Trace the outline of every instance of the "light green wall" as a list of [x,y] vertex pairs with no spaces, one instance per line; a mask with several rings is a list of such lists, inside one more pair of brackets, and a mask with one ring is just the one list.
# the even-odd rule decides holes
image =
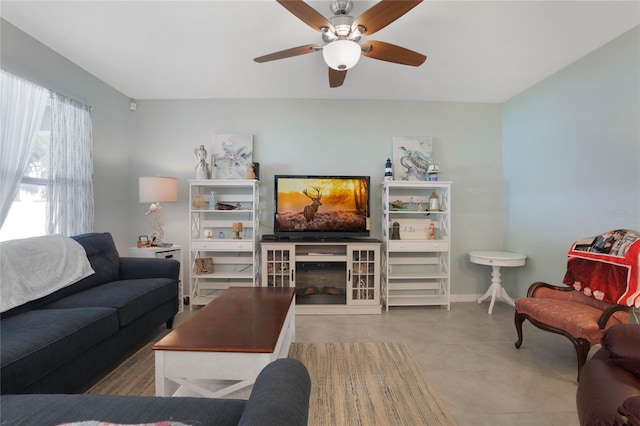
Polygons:
[[[502,246],[502,204],[501,107],[495,104],[446,103],[393,101],[263,100],[217,100],[139,101],[132,128],[132,176],[158,173],[179,177],[179,205],[165,205],[163,209],[165,220],[165,240],[186,246],[189,231],[188,218],[188,179],[195,178],[193,149],[202,144],[210,147],[214,133],[249,133],[254,135],[254,160],[259,162],[262,193],[261,233],[272,233],[273,196],[272,191],[274,174],[347,174],[370,175],[372,179],[372,237],[380,237],[381,205],[381,186],[385,161],[391,154],[391,140],[393,135],[434,136],[434,156],[443,171],[441,180],[453,180],[452,253],[452,292],[456,294],[482,293],[487,287],[488,275],[478,275],[475,266],[468,263],[468,251],[481,248],[496,249]],[[131,220],[131,233],[137,233],[148,228],[144,213],[147,205],[139,205]],[[137,204],[137,195],[132,191],[131,204]]]
[[528,265],[510,276],[517,282],[516,296],[524,295],[529,284],[534,281],[561,282],[566,268],[566,254],[571,243],[578,239],[616,228],[640,229],[640,26],[620,37],[507,102],[503,108],[503,139],[505,203],[505,248],[530,255]]

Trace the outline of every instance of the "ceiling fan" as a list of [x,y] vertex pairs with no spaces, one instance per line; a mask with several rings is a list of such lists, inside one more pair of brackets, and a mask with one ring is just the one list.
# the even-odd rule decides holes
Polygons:
[[309,26],[321,32],[323,44],[309,44],[276,52],[255,58],[254,61],[261,63],[321,51],[328,66],[330,88],[338,87],[343,84],[348,70],[356,65],[361,55],[374,59],[406,65],[419,66],[425,62],[426,56],[414,51],[395,45],[380,41],[361,40],[363,36],[369,36],[390,24],[419,4],[423,0],[382,0],[355,18],[349,15],[353,6],[352,0],[331,0],[330,8],[334,16],[326,18],[302,0],[277,0],[282,6]]

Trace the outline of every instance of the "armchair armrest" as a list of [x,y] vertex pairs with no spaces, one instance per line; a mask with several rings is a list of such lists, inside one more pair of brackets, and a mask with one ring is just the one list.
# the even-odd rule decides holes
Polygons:
[[120,278],[125,280],[130,279],[161,278],[168,278],[178,281],[179,277],[180,263],[174,259],[146,258],[120,257]]
[[[602,337],[602,346],[609,352],[611,362],[620,367],[630,372],[640,381],[640,324],[619,324],[609,328]],[[638,391],[640,396],[640,387]]]
[[307,426],[311,381],[307,369],[300,361],[289,358],[283,358],[270,363],[261,371],[256,380],[239,423],[242,426],[252,425],[271,426]]
[[[604,310],[602,314],[598,320],[598,325],[600,329],[604,329],[610,318],[613,315],[617,312],[624,312],[629,313],[631,310],[631,308],[627,306],[615,304]],[[626,317],[620,317],[616,319],[619,321],[628,321],[628,316]]]
[[640,426],[640,396],[635,396],[626,399],[623,403],[621,407],[619,407],[619,413],[627,418],[628,425],[633,426]]

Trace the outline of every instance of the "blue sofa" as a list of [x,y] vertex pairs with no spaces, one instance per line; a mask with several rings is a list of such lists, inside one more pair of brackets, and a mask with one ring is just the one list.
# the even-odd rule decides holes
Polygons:
[[2,313],[0,320],[0,394],[46,393],[72,393],[85,390],[98,376],[148,340],[153,332],[164,323],[170,329],[179,305],[178,287],[179,263],[174,260],[119,257],[111,233],[90,233],[73,237],[85,250],[94,274],[44,297],[31,301]]
[[267,365],[258,376],[248,400],[180,397],[146,397],[138,396],[37,394],[33,395],[0,395],[1,420],[2,426],[25,425],[57,425],[63,423],[80,422],[89,420],[123,424],[157,423],[169,420],[189,425],[205,425],[228,426],[236,425],[255,426],[306,426],[308,419],[310,390],[311,384],[308,372],[300,361],[286,358],[277,360]]

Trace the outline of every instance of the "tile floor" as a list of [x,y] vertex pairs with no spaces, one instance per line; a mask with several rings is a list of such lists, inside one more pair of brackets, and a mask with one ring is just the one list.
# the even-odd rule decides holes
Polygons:
[[394,307],[381,315],[296,316],[296,342],[339,342],[400,341],[408,343],[416,357],[459,425],[556,425],[569,426],[578,424],[575,407],[576,379],[576,358],[574,349],[568,340],[563,337],[538,330],[526,321],[523,330],[524,339],[521,349],[515,349],[514,343],[517,338],[513,318],[513,307],[497,301],[491,316],[487,314],[487,304],[467,303],[453,303],[450,311],[440,307]]

